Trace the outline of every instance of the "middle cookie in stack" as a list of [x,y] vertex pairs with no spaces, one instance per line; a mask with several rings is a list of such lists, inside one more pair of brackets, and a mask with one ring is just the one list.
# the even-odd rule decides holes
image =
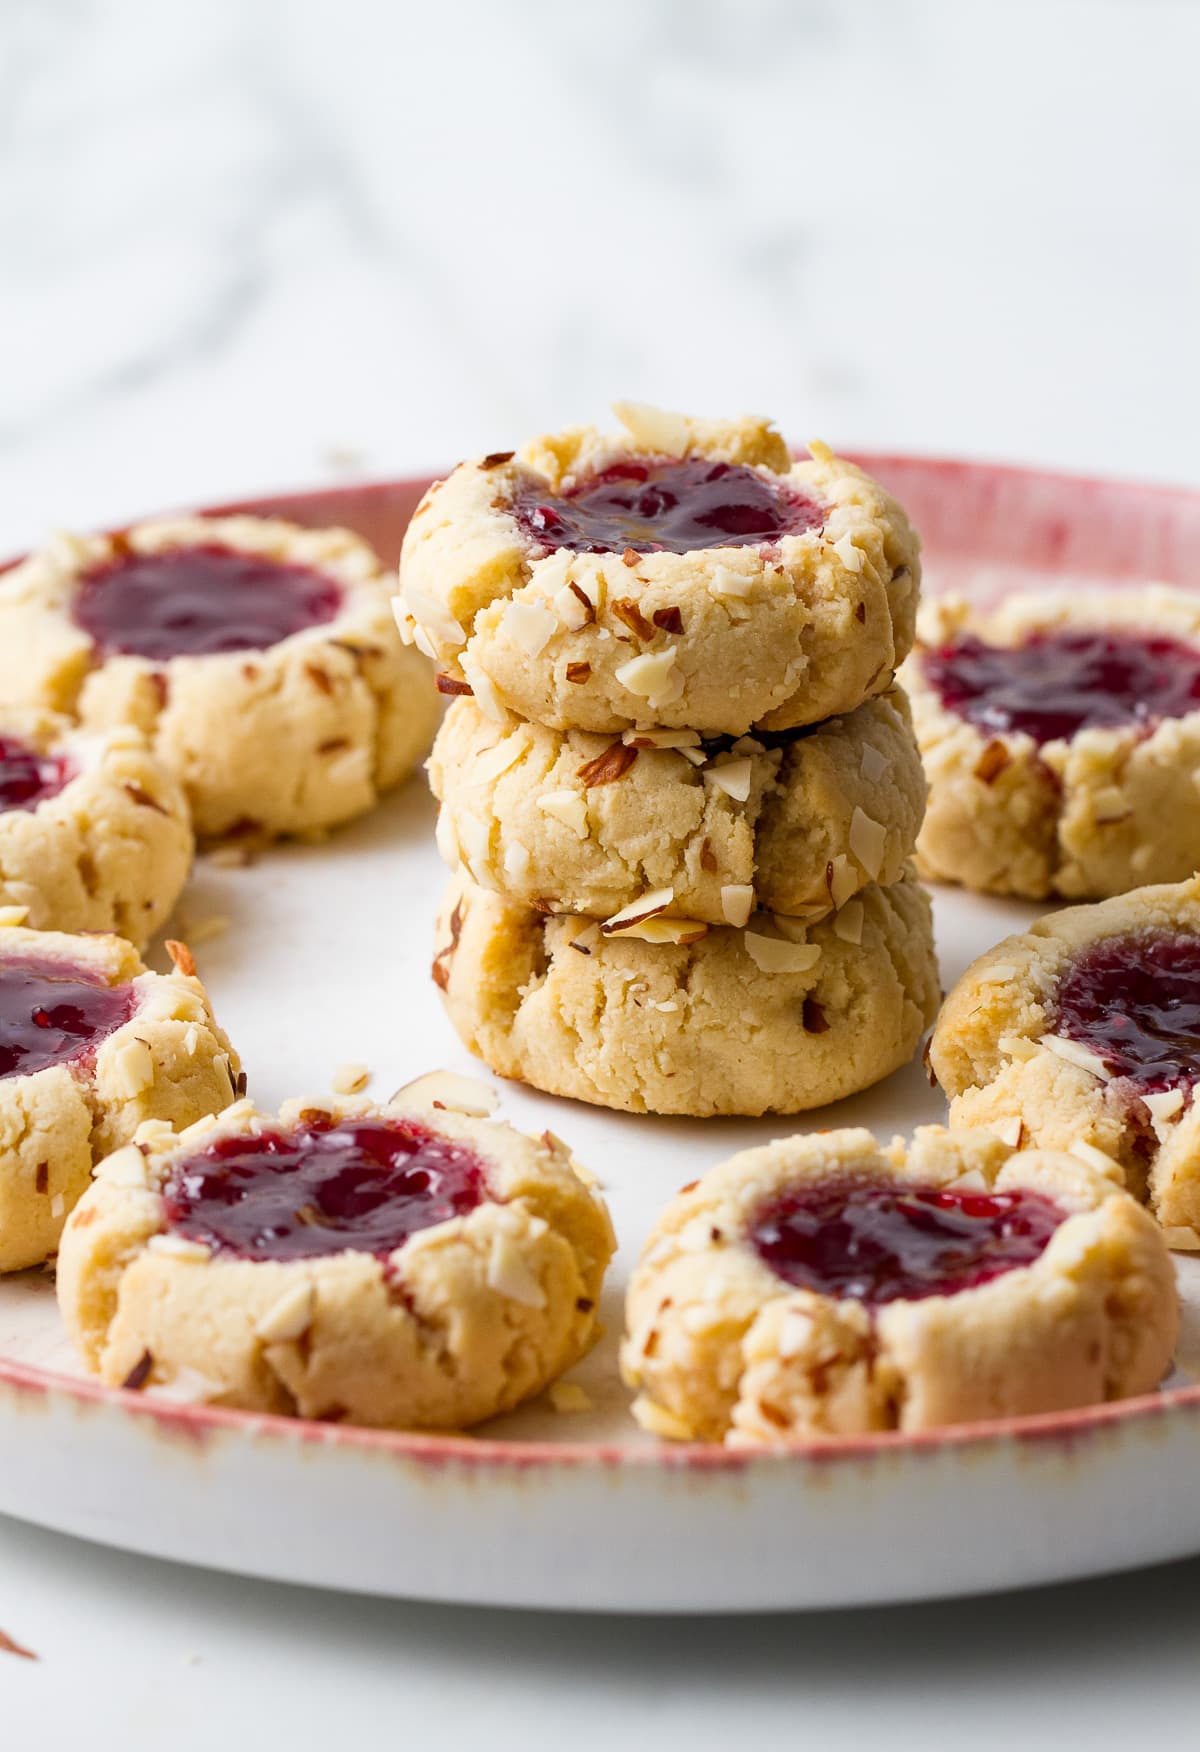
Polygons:
[[762,422],[706,423],[623,408],[624,438],[577,429],[461,469],[428,495],[406,538],[398,613],[401,629],[444,665],[443,689],[465,695],[451,706],[430,762],[443,856],[458,871],[442,913],[434,971],[460,1035],[497,1071],[554,1092],[620,1108],[689,1114],[799,1112],[865,1088],[910,1058],[939,995],[927,900],[908,867],[926,795],[906,702],[891,676],[910,643],[918,577],[917,543],[900,508],[864,474],[821,449],[794,466],[780,437]]

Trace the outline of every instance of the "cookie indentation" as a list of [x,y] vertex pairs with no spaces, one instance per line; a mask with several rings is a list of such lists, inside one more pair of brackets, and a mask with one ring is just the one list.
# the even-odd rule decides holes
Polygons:
[[988,733],[1027,733],[1039,744],[1072,737],[1084,729],[1142,725],[1148,731],[1162,719],[1181,717],[1200,708],[1200,649],[1170,637],[1143,637],[1126,630],[1090,628],[1036,631],[1016,646],[994,645],[969,632],[921,656],[921,670],[946,709]]
[[15,810],[33,810],[42,802],[57,795],[75,775],[72,763],[63,756],[41,753],[15,736],[0,734],[0,812]]
[[1200,1077],[1200,938],[1162,930],[1109,937],[1098,942],[1072,962],[1058,986],[1055,1001],[1056,1031],[1094,1051],[1113,1076],[1128,1080],[1138,1096],[1179,1088],[1189,1091]]
[[758,544],[821,526],[825,516],[820,504],[748,467],[698,456],[682,459],[625,458],[558,494],[533,474],[519,478],[513,501],[513,514],[530,539],[541,547],[591,553],[683,552]]
[[303,630],[333,620],[342,606],[342,590],[334,580],[305,566],[278,563],[261,555],[213,544],[171,548],[158,552],[127,551],[84,577],[74,609],[75,620],[103,652],[141,656],[157,662],[180,656],[205,656],[270,647]]
[[417,1231],[468,1214],[488,1197],[482,1161],[473,1151],[413,1121],[364,1119],[339,1122],[312,1117],[292,1131],[270,1130],[257,1135],[228,1135],[175,1165],[164,1189],[168,1224],[173,1232],[227,1254],[254,1260],[290,1260],[314,1258],[350,1249],[384,1258]]
[[876,1307],[900,1299],[912,1301],[973,1289],[1019,1267],[1032,1264],[1041,1254],[1066,1214],[1045,1196],[1025,1189],[1003,1192],[965,1191],[949,1187],[844,1175],[803,1183],[785,1192],[758,1212],[747,1234],[750,1243],[773,1273],[792,1286],[839,1298],[851,1298]]
[[31,1076],[47,1068],[80,1059],[131,1018],[137,1005],[133,989],[127,984],[112,986],[82,967],[30,958],[0,963],[0,1078]]

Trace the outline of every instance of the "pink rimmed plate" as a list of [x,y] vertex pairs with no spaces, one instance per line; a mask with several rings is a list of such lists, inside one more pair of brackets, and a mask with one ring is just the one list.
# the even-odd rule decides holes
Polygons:
[[[410,1597],[573,1609],[676,1611],[776,1609],[879,1602],[990,1590],[1114,1570],[1200,1551],[1200,1336],[1200,1262],[1179,1260],[1188,1313],[1175,1377],[1164,1392],[1123,1404],[911,1438],[879,1437],[757,1456],[654,1444],[634,1429],[614,1367],[623,1277],[654,1215],[674,1189],[732,1151],[792,1128],[783,1120],[687,1122],[609,1114],[502,1084],[502,1114],[521,1127],[559,1131],[603,1180],[623,1244],[605,1301],[606,1339],[574,1374],[594,1402],[591,1412],[560,1414],[541,1401],[471,1437],[409,1436],[258,1417],[98,1387],[81,1378],[58,1325],[50,1279],[40,1272],[0,1281],[0,1512],[131,1550],[271,1578]],[[447,1025],[428,975],[431,923],[444,876],[432,844],[433,806],[417,780],[375,814],[318,846],[279,847],[245,870],[200,862],[172,930],[191,936],[220,1017],[239,1044],[259,1103],[326,1089],[338,1063],[364,1061],[381,1093],[440,1065],[480,1075]],[[1100,586],[1154,579],[1200,586],[1200,493],[975,464],[871,455],[861,459],[905,502],[924,537],[929,585],[988,594],[1047,580]],[[392,561],[423,481],[276,497],[241,508],[357,527]],[[977,953],[1033,915],[1031,908],[946,891],[935,898],[945,983]],[[943,1116],[943,1105],[915,1065],[868,1093],[811,1117],[812,1125],[868,1124],[885,1136]],[[204,924],[219,916],[228,928],[205,939]]]

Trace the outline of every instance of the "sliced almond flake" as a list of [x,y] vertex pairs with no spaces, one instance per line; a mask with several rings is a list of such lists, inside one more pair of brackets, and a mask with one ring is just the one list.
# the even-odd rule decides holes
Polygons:
[[187,1366],[181,1366],[169,1381],[150,1383],[146,1389],[147,1394],[154,1399],[182,1405],[203,1404],[217,1400],[225,1390],[223,1384]]
[[732,799],[739,802],[747,802],[750,792],[753,766],[749,757],[743,757],[724,761],[720,764],[708,765],[703,769],[703,777],[706,782],[710,782]]
[[978,973],[976,977],[977,983],[983,985],[997,983],[1005,983],[1017,977],[1020,969],[1014,964],[1008,963],[996,963]]
[[140,1038],[134,1038],[124,1043],[115,1053],[112,1062],[112,1074],[119,1093],[124,1099],[134,1099],[154,1083],[154,1060],[148,1044]]
[[184,1051],[189,1056],[194,1056],[197,1050],[199,1039],[199,1033],[195,1024],[189,1024],[185,1030],[184,1039]]
[[727,884],[722,886],[720,892],[723,916],[729,925],[740,928],[745,926],[754,910],[756,897],[753,886],[748,884]]
[[811,1317],[802,1311],[793,1309],[784,1314],[780,1324],[777,1348],[779,1356],[786,1361],[804,1353],[811,1344],[815,1333],[815,1326]]
[[1026,1061],[1036,1056],[1038,1048],[1038,1042],[1027,1037],[1018,1035],[1000,1035],[997,1041],[997,1049],[1007,1058],[1020,1061]]
[[607,934],[667,910],[674,897],[673,888],[667,887],[647,893],[627,905],[600,925],[601,930]]
[[531,1269],[518,1244],[511,1235],[501,1232],[494,1235],[488,1261],[486,1277],[488,1286],[507,1299],[532,1308],[545,1307],[546,1297],[541,1284]]
[[207,1263],[211,1257],[210,1249],[202,1243],[178,1234],[167,1232],[152,1235],[147,1243],[147,1251],[189,1263]]
[[442,643],[457,647],[465,643],[466,635],[463,627],[444,604],[431,593],[414,586],[405,586],[398,599],[401,608],[411,615],[420,627]]
[[416,622],[405,621],[400,628],[403,640],[413,645],[424,655],[432,661],[439,662],[439,652],[430,634]]
[[754,577],[724,565],[718,565],[714,570],[711,577],[711,589],[716,596],[724,598],[746,598],[753,588]]
[[700,940],[708,933],[709,926],[703,922],[659,915],[626,926],[615,932],[611,932],[607,924],[601,928],[610,934],[623,939],[634,939],[657,945],[685,946]]
[[877,784],[890,769],[892,763],[889,757],[885,756],[871,744],[863,744],[860,765],[862,774],[869,784]]
[[693,1437],[692,1427],[666,1409],[644,1395],[640,1395],[632,1402],[631,1411],[638,1424],[649,1433],[669,1440],[690,1441]]
[[551,1384],[548,1397],[555,1413],[564,1414],[585,1413],[593,1409],[593,1401],[587,1392],[579,1383],[562,1381]]
[[1047,1033],[1041,1037],[1041,1044],[1060,1058],[1077,1066],[1104,1081],[1110,1081],[1112,1074],[1101,1059],[1078,1042]]
[[648,699],[651,703],[673,699],[682,691],[683,683],[677,672],[677,647],[671,646],[661,651],[641,654],[615,669],[615,679],[632,694]]
[[649,404],[629,401],[618,401],[613,404],[613,410],[621,424],[637,444],[646,450],[668,456],[684,456],[690,447],[690,429],[687,419],[681,414],[659,409]]
[[346,1095],[357,1094],[368,1086],[372,1073],[367,1065],[355,1062],[342,1064],[336,1067],[331,1082],[331,1087],[335,1093]]
[[859,882],[857,873],[847,857],[843,854],[838,854],[832,861],[832,873],[829,884],[831,897],[835,908],[841,908],[857,893]]
[[[1014,1150],[1021,1145],[1024,1128],[1023,1121],[1019,1115],[1014,1115],[995,1122],[989,1122],[988,1129],[1004,1143]],[[954,1184],[962,1185],[961,1179]]]
[[556,617],[549,609],[535,603],[512,601],[506,606],[501,619],[502,630],[531,658],[539,655],[558,628]]
[[1163,1239],[1169,1250],[1176,1251],[1200,1251],[1200,1235],[1196,1230],[1185,1226],[1167,1225],[1162,1228]]
[[862,900],[852,899],[837,911],[833,920],[833,932],[840,940],[853,945],[861,945],[865,913]]
[[521,757],[524,747],[524,742],[521,736],[514,734],[501,738],[497,743],[475,755],[472,762],[471,775],[473,782],[484,784],[491,783],[512,767]]
[[597,921],[589,921],[570,938],[570,947],[582,954],[591,954],[603,941],[602,928]]
[[492,680],[473,659],[465,657],[459,662],[464,678],[471,687],[476,705],[483,715],[494,722],[505,724],[509,723],[509,714]]
[[301,1281],[285,1291],[257,1322],[255,1328],[255,1335],[266,1343],[278,1343],[293,1342],[301,1338],[311,1325],[315,1304],[315,1290],[311,1282]]
[[882,867],[887,839],[886,828],[856,805],[851,818],[848,840],[850,850],[872,880],[876,880]]
[[478,1079],[443,1070],[427,1073],[396,1090],[390,1101],[431,1107],[475,1118],[487,1118],[497,1109],[498,1097],[492,1088]]
[[622,732],[622,740],[626,745],[639,748],[682,750],[699,746],[701,740],[698,732],[688,729],[653,729],[643,730],[631,728]]
[[65,1196],[61,1193],[56,1193],[51,1200],[51,1216],[55,1219],[65,1216],[66,1204]]
[[675,1013],[680,1009],[677,1000],[671,999],[654,1002],[652,1007],[658,1011],[664,1013]]
[[557,820],[572,830],[580,841],[588,839],[588,812],[586,799],[578,792],[570,790],[562,790],[541,795],[536,801],[541,812]]
[[1182,1089],[1176,1088],[1142,1096],[1143,1103],[1149,1111],[1156,1130],[1160,1124],[1165,1124],[1175,1117],[1184,1107],[1184,1097]]
[[742,938],[747,952],[760,970],[769,973],[802,973],[810,971],[820,959],[820,945],[808,943],[795,943],[746,930]]
[[702,747],[683,746],[674,751],[687,759],[694,767],[704,767],[707,757]]
[[8,928],[21,926],[28,916],[28,907],[13,905],[11,906],[0,907],[0,927]]
[[1085,1139],[1077,1139],[1068,1146],[1069,1153],[1105,1177],[1119,1185],[1124,1184],[1124,1175],[1120,1165],[1116,1160]]
[[528,876],[532,861],[529,851],[523,844],[514,840],[506,845],[502,861],[505,876],[511,881],[520,882]]
[[[947,1184],[956,1191],[988,1193],[990,1189],[987,1179],[979,1169],[972,1169],[965,1172]],[[1002,1136],[1000,1128],[992,1127],[997,1136]],[[1004,1142],[1010,1142],[1009,1138],[1004,1138]]]
[[148,1183],[146,1160],[141,1150],[132,1143],[115,1151],[100,1162],[94,1172],[94,1178],[115,1186],[141,1189],[146,1187]]
[[837,540],[829,544],[847,569],[858,574],[862,571],[865,563],[865,555],[855,544],[851,534],[847,532]]
[[570,631],[579,631],[594,618],[594,612],[567,583],[554,592],[551,600],[555,614],[564,627]]
[[463,814],[458,821],[458,835],[462,854],[474,877],[478,880],[488,865],[490,856],[490,830],[488,824],[471,814]]

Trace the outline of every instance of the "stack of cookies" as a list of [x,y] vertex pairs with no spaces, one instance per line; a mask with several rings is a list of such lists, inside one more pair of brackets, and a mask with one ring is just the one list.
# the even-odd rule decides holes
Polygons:
[[459,1035],[498,1073],[611,1108],[696,1115],[800,1112],[863,1089],[908,1060],[936,1009],[938,990],[928,901],[909,868],[926,794],[906,700],[892,678],[911,643],[919,579],[918,544],[900,507],[861,471],[818,446],[798,465],[765,421],[706,422],[623,405],[619,437],[580,427],[460,467],[429,491],[405,536],[397,614],[402,634],[437,661],[451,704],[430,762],[442,853],[455,872],[439,923],[434,972]]

